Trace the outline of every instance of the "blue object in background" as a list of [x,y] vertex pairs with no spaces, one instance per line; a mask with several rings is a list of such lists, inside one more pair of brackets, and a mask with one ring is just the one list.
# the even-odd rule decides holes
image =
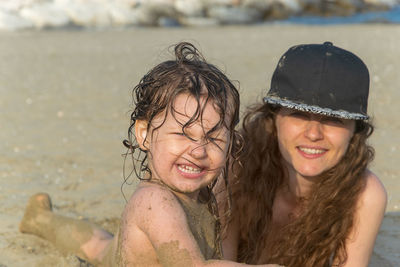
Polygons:
[[400,23],[400,6],[397,6],[392,9],[387,11],[372,12],[362,13],[358,13],[351,16],[332,16],[328,17],[316,16],[294,16],[280,22],[284,23],[303,24],[318,25],[341,24],[348,24],[371,23],[391,23],[395,24]]

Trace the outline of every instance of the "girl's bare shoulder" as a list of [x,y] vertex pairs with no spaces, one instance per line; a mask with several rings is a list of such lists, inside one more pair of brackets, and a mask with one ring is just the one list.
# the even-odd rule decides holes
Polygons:
[[165,186],[160,185],[156,183],[144,182],[140,182],[132,195],[127,203],[126,208],[131,208],[142,213],[146,210],[150,210],[157,209],[161,208],[166,205],[170,206],[179,205],[178,201],[172,192]]

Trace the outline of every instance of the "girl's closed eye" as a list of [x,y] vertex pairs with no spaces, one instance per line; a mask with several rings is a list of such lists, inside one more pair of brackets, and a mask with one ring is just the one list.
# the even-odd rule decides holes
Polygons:
[[172,132],[171,134],[173,135],[184,136],[186,135],[182,132]]
[[216,135],[208,136],[207,138],[209,142],[217,146],[218,148],[223,149],[223,148],[228,142],[226,134],[220,134]]
[[219,147],[220,147],[228,142],[224,139],[211,137],[209,139],[211,143],[215,144]]
[[210,137],[210,141],[211,140],[215,142],[226,143],[226,140],[224,139],[212,137]]
[[223,150],[224,145],[225,147],[226,141],[222,140],[223,139],[213,138],[208,138],[209,142],[208,140],[209,145],[210,143],[213,147],[214,146],[220,150]]
[[183,137],[190,140],[191,141],[195,141],[197,140],[193,138],[187,134],[183,132],[173,132],[169,134],[171,134],[179,137]]

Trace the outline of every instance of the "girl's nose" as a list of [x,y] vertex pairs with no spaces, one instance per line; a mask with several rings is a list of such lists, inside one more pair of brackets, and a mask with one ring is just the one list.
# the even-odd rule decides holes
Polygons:
[[317,141],[323,139],[323,132],[322,125],[319,121],[311,120],[308,122],[307,123],[305,131],[305,135],[309,140],[313,141]]
[[199,159],[202,158],[207,157],[207,153],[206,148],[207,144],[203,143],[199,144],[198,142],[193,142],[192,146],[190,148],[190,155],[195,158]]

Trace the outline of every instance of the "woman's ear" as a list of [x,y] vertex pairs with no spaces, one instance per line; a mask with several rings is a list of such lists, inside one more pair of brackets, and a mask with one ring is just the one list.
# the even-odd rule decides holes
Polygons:
[[143,120],[137,120],[135,124],[135,136],[138,144],[142,150],[145,150],[149,149],[145,146],[145,144],[147,141],[147,129],[148,125],[147,121]]

